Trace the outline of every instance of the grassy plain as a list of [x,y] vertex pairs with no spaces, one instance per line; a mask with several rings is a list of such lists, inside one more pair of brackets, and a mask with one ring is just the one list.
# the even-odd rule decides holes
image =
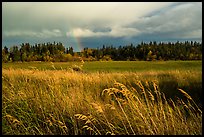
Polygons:
[[72,70],[74,65],[80,66],[81,62],[57,63],[45,63],[41,62],[19,63],[10,63],[2,64],[2,133],[13,135],[20,134],[24,135],[37,134],[45,135],[55,134],[81,135],[106,134],[127,135],[131,134],[140,135],[156,135],[154,134],[166,135],[170,134],[177,135],[185,134],[190,135],[202,135],[202,104],[201,100],[202,90],[202,61],[188,61],[144,62],[123,62],[86,62],[83,64],[82,71],[76,71]]
[[[131,72],[152,71],[160,71],[179,70],[193,70],[202,71],[202,61],[155,61],[151,62],[145,61],[100,61],[95,61],[93,62],[86,62],[83,67],[83,70],[89,72],[122,72],[126,71]],[[21,63],[18,62],[14,63],[3,63],[2,66],[4,68],[12,68],[17,69],[15,68],[29,69],[48,70],[54,70],[52,69],[61,70],[66,70],[68,69],[74,65],[81,65],[81,62],[56,62],[50,63],[52,62],[27,62]],[[53,64],[54,66],[56,68],[53,68]]]

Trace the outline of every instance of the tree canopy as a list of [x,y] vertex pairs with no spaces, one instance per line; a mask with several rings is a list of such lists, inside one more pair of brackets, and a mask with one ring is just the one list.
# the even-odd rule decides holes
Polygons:
[[27,62],[32,61],[47,61],[58,62],[77,61],[81,61],[82,59],[85,61],[109,60],[119,61],[122,60],[128,60],[132,61],[139,60],[151,61],[158,60],[202,60],[202,43],[190,41],[180,42],[178,41],[174,43],[170,42],[165,43],[160,41],[159,43],[150,41],[149,43],[142,42],[136,46],[132,44],[123,46],[115,47],[112,45],[103,45],[102,48],[90,48],[86,47],[80,52],[74,52],[73,46],[66,48],[61,42],[55,43],[57,42],[51,43],[45,43],[32,45],[28,43],[23,43],[18,46],[15,45],[8,49],[5,45],[2,51],[2,62],[27,61]]

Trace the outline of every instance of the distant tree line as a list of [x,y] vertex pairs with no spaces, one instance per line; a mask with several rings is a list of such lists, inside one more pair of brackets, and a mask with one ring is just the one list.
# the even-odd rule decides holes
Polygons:
[[48,61],[57,62],[78,61],[82,60],[88,61],[107,60],[113,60],[117,61],[124,60],[128,60],[132,61],[139,60],[151,61],[158,60],[202,60],[202,43],[190,41],[172,43],[170,42],[166,43],[162,42],[159,43],[150,41],[149,43],[142,42],[139,44],[134,46],[133,44],[128,45],[124,46],[120,46],[117,48],[112,46],[107,46],[103,45],[102,48],[85,48],[80,52],[74,52],[73,47],[65,48],[61,42],[47,43],[31,45],[28,43],[22,43],[20,47],[14,46],[9,49],[5,46],[2,50],[2,62],[27,61],[27,62],[32,61]]
[[55,62],[70,61],[72,57],[74,54],[73,49],[72,47],[66,48],[65,48],[61,42],[57,43],[56,42],[52,43],[48,43],[38,44],[32,45],[28,43],[23,43],[20,45],[20,49],[18,46],[14,46],[9,49],[5,46],[2,50],[2,61],[5,62],[12,61],[10,62],[19,61],[23,61],[21,62],[28,61],[26,62],[33,61],[51,61]]

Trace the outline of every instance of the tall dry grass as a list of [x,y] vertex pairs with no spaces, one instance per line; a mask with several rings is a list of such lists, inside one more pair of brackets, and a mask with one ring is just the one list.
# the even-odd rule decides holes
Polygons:
[[3,69],[2,74],[2,128],[3,134],[47,135],[65,134],[72,135],[90,135],[97,134],[102,135],[106,134],[119,135],[125,134],[146,135],[152,135],[157,134],[166,135],[171,134],[175,135],[182,134],[202,134],[202,112],[199,106],[195,103],[194,98],[182,89],[177,89],[177,92],[182,94],[183,98],[172,99],[165,96],[164,91],[161,91],[159,85],[161,79],[159,76],[168,74],[175,76],[179,85],[186,84],[182,82],[189,77],[194,80],[199,80],[198,76],[201,73],[195,72],[190,77],[191,72],[181,72],[177,71],[167,72],[129,73],[130,72],[118,73],[88,73],[60,70],[48,70],[44,71],[34,70],[8,69]]

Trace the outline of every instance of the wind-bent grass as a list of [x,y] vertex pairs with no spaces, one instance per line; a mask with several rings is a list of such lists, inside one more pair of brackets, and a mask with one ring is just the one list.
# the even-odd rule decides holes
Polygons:
[[[150,135],[155,134],[159,134],[163,135],[170,134],[176,135],[181,134],[202,134],[202,112],[199,105],[196,104],[190,91],[182,90],[182,87],[188,86],[193,81],[198,83],[202,81],[201,72],[193,71],[169,71],[133,73],[134,72],[114,73],[103,73],[97,72],[93,73],[89,73],[61,70],[50,70],[42,71],[38,70],[12,69],[3,69],[2,78],[2,128],[3,134],[21,134],[25,135],[34,134],[44,135],[61,134],[75,135],[104,134],[115,134],[119,135],[126,134]],[[164,91],[170,89],[177,93],[180,98],[174,98],[169,94]],[[172,84],[169,79],[173,80],[178,83],[175,87],[171,88]],[[170,84],[171,84],[162,87],[161,84]]]

